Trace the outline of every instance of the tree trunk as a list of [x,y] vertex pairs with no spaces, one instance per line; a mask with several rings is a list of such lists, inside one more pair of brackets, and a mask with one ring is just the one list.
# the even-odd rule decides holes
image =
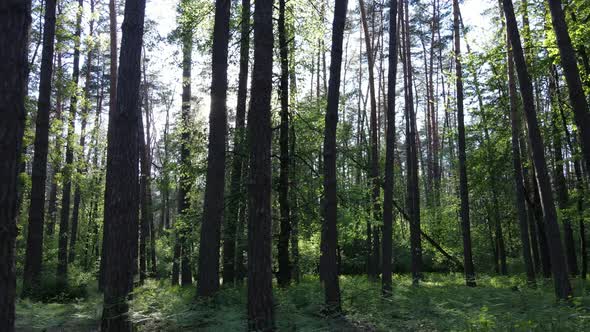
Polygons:
[[524,181],[522,171],[521,153],[519,142],[519,132],[522,128],[520,115],[518,111],[518,99],[514,71],[514,65],[510,45],[510,41],[507,36],[506,40],[507,52],[507,71],[509,94],[511,129],[512,158],[514,171],[515,194],[515,203],[517,210],[520,229],[520,233],[523,259],[525,266],[528,285],[535,285],[535,272],[531,255],[528,223],[526,211],[524,187]]
[[254,64],[252,76],[251,95],[251,103],[248,115],[248,135],[250,144],[250,175],[248,229],[248,294],[247,298],[248,330],[255,331],[270,331],[275,330],[274,310],[274,302],[272,293],[271,222],[271,107],[273,47],[273,25],[272,20],[273,0],[257,0],[255,4],[254,21]]
[[[372,204],[372,215],[373,220],[368,220],[367,231],[367,237],[373,236],[373,240],[368,240],[369,246],[367,249],[370,253],[378,240],[378,236],[374,235],[376,230],[371,228],[376,228],[377,226],[372,224],[381,219],[379,202],[380,194],[379,163],[378,135],[377,118],[377,111],[375,87],[374,76],[374,52],[371,41],[368,28],[366,10],[364,0],[359,0],[359,4],[361,15],[362,26],[364,31],[367,57],[368,62],[370,106],[370,164],[369,177],[372,184],[371,200]],[[368,270],[368,275],[371,280],[378,280],[378,251],[373,250],[373,254],[369,255]],[[370,245],[372,242],[373,246]]]
[[203,217],[201,228],[197,292],[199,296],[213,296],[219,288],[219,257],[221,224],[223,219],[225,179],[225,145],[227,133],[227,111],[226,107],[227,93],[227,79],[230,7],[230,0],[216,0],[215,19],[213,37],[211,99],[211,106],[209,124],[209,143]]
[[386,148],[385,167],[384,190],[383,215],[382,258],[382,292],[384,296],[390,297],[392,290],[392,256],[393,202],[394,180],[395,127],[395,93],[398,55],[397,52],[398,32],[397,27],[397,18],[398,0],[392,0],[390,3],[389,51],[388,70],[388,75],[386,129]]
[[[29,31],[31,24],[31,1],[14,1],[0,3],[0,71],[0,148],[0,320],[0,330],[10,332],[15,330],[16,270],[15,265],[15,242],[18,232],[16,223],[18,194],[17,190],[19,162],[23,138],[26,112],[25,107],[25,99],[27,91]],[[51,69],[48,74],[45,79],[51,79]],[[53,37],[49,42],[53,45]],[[44,233],[41,226],[40,233]],[[43,51],[45,56],[45,47]]]
[[72,80],[75,89],[70,100],[70,104],[68,128],[66,142],[65,164],[63,170],[63,181],[61,211],[58,247],[57,282],[62,285],[67,285],[68,269],[68,249],[70,209],[72,178],[74,174],[74,168],[73,164],[74,154],[74,146],[75,124],[78,102],[78,93],[77,91],[79,79],[79,74],[81,35],[82,31],[81,27],[83,0],[78,0],[78,3],[74,41],[74,50]]
[[[109,98],[109,112],[108,131],[107,136],[110,137],[112,128],[110,123],[112,118],[110,114],[114,114],[116,107],[117,83],[117,76],[118,72],[117,65],[117,23],[116,0],[109,0],[109,20],[110,42],[110,75]],[[106,277],[105,275],[106,247],[106,241],[108,237],[107,229],[103,227],[103,233],[99,279],[99,284],[98,286],[99,290],[104,290],[104,285]]]
[[469,198],[466,159],[466,143],[464,119],[464,100],[460,40],[459,17],[459,5],[458,0],[453,0],[454,26],[454,48],[455,60],[456,88],[457,98],[456,96],[457,109],[458,135],[459,177],[460,182],[459,187],[460,191],[461,209],[460,213],[461,217],[463,245],[464,267],[466,285],[472,287],[476,286],[475,273],[473,262],[472,253]]
[[570,100],[574,114],[574,118],[581,137],[581,147],[586,163],[586,167],[590,170],[590,116],[587,101],[583,89],[575,53],[569,33],[564,14],[561,0],[548,0],[549,6],[551,14],[555,35],[560,54],[561,63],[564,70],[565,77],[568,85]]
[[405,106],[406,106],[407,160],[408,169],[407,174],[408,179],[407,190],[410,221],[410,246],[412,261],[411,267],[413,284],[417,286],[422,276],[422,252],[421,237],[420,214],[420,197],[418,177],[418,158],[416,132],[416,114],[414,108],[414,100],[412,88],[413,84],[413,78],[410,47],[409,16],[409,0],[405,0],[399,13],[403,13],[405,17],[403,27],[405,69],[404,69],[406,96]]
[[[322,227],[322,238],[323,242],[320,263],[320,267],[325,294],[325,302],[328,310],[333,313],[339,313],[341,309],[340,291],[338,274],[337,253],[338,244],[337,227],[337,167],[336,134],[338,119],[339,93],[342,58],[343,34],[346,20],[347,0],[336,0],[332,33],[331,61],[329,85],[325,122],[324,143],[324,200],[324,221]],[[360,7],[364,9],[364,4],[360,1]]]
[[[278,24],[279,44],[280,62],[281,70],[279,94],[281,110],[280,111],[280,136],[279,140],[280,152],[279,193],[280,217],[280,229],[279,240],[277,245],[279,269],[277,275],[277,281],[280,287],[285,287],[289,285],[291,278],[291,265],[289,255],[289,240],[291,231],[289,197],[289,122],[289,64],[288,59],[289,47],[285,24],[286,0],[279,0],[279,15]],[[325,67],[325,57],[324,62]]]
[[190,267],[189,251],[187,240],[190,230],[190,222],[187,218],[187,214],[189,207],[189,199],[188,194],[191,188],[190,163],[190,153],[189,146],[190,142],[191,110],[191,89],[192,79],[191,75],[193,40],[193,31],[190,27],[184,26],[181,31],[182,45],[182,52],[183,56],[182,60],[183,76],[182,80],[183,84],[182,93],[181,126],[180,163],[181,171],[178,189],[178,217],[175,224],[176,240],[174,251],[175,258],[173,266],[172,279],[176,280],[179,270],[181,277],[181,284],[184,286],[192,284],[192,275]]
[[105,278],[104,301],[101,327],[103,331],[132,331],[131,323],[128,319],[128,297],[133,287],[133,275],[134,251],[137,247],[137,228],[139,207],[138,176],[139,152],[138,141],[140,109],[140,88],[141,70],[140,66],[145,14],[145,0],[127,0],[125,4],[125,13],[122,28],[122,40],[118,75],[120,81],[117,87],[117,96],[116,109],[110,111],[107,166],[104,215],[105,227],[108,236],[105,242]]
[[[49,115],[51,107],[51,92],[52,64],[54,49],[56,0],[47,0],[45,7],[43,35],[43,48],[42,52],[38,102],[35,132],[34,151],[28,224],[26,255],[23,278],[23,295],[27,295],[30,291],[39,286],[43,254],[43,232],[47,159],[49,126]],[[11,36],[11,44],[15,43]],[[10,19],[2,22],[10,22]]]
[[539,192],[548,243],[550,251],[551,263],[556,294],[559,299],[566,299],[571,296],[572,291],[568,276],[567,266],[560,234],[559,226],[557,222],[557,213],[552,194],[544,152],[544,146],[538,124],[534,102],[532,85],[525,60],[513,7],[511,0],[503,0],[504,11],[506,18],[508,34],[511,42],[524,106],[524,111],[528,127],[529,142],[532,150],[533,162],[536,172],[536,178],[539,188]]
[[243,156],[244,152],[244,135],[246,108],[248,75],[249,65],[250,31],[250,0],[242,0],[241,7],[242,7],[240,31],[241,36],[240,43],[240,62],[238,82],[238,91],[236,111],[236,120],[234,134],[234,151],[231,169],[230,192],[229,196],[232,203],[228,205],[228,211],[224,231],[223,254],[223,272],[222,276],[224,285],[230,285],[234,283],[236,279],[236,257],[237,229],[239,221],[240,209],[244,207],[241,203],[242,199],[242,170],[244,166]]

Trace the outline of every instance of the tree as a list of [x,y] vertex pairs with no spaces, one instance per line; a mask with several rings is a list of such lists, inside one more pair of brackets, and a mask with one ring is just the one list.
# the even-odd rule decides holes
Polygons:
[[346,22],[347,0],[336,0],[332,33],[332,39],[330,73],[328,93],[328,102],[325,119],[324,148],[324,221],[322,227],[323,251],[321,255],[320,267],[323,278],[323,284],[325,291],[325,301],[328,311],[337,313],[341,311],[341,305],[337,258],[338,239],[337,230],[337,174],[336,161],[337,157],[336,142],[336,134],[338,119],[338,114],[341,66],[342,62],[342,51],[344,27]]
[[[116,0],[109,0],[109,20],[110,42],[110,67],[109,102],[109,112],[108,137],[111,136],[112,127],[110,123],[114,116],[110,117],[115,111],[116,107],[117,85],[117,75],[118,71],[117,64],[117,23]],[[99,284],[98,286],[100,290],[104,290],[105,277],[106,243],[108,236],[106,226],[103,230],[102,248],[101,255],[99,278]]]
[[238,261],[237,257],[243,255],[241,245],[238,229],[242,232],[243,228],[238,226],[244,222],[240,218],[240,213],[245,209],[240,199],[235,199],[242,195],[242,176],[244,165],[243,157],[245,145],[245,124],[249,60],[250,38],[250,0],[242,0],[241,6],[240,43],[240,55],[236,113],[234,141],[234,151],[231,169],[230,190],[229,197],[234,200],[228,207],[228,212],[225,219],[226,225],[224,231],[223,254],[223,284],[230,284],[241,278],[243,268],[242,263]]
[[207,162],[207,170],[203,217],[201,228],[197,290],[199,296],[213,296],[219,288],[219,257],[221,225],[224,207],[225,169],[225,144],[227,133],[227,111],[226,107],[227,93],[227,66],[229,35],[230,0],[217,0],[215,7],[215,20],[213,36],[211,99],[211,108],[209,122],[209,146]]
[[393,201],[394,179],[395,129],[395,93],[398,55],[397,50],[398,31],[397,28],[397,18],[398,0],[390,0],[389,55],[388,81],[387,104],[386,156],[385,161],[384,195],[383,210],[382,263],[382,292],[384,296],[390,296],[392,289],[391,271],[392,269],[392,255]]
[[137,247],[137,231],[139,200],[138,174],[139,154],[138,140],[140,109],[140,88],[141,70],[140,66],[145,12],[145,0],[127,0],[125,5],[120,58],[120,65],[118,71],[117,99],[116,108],[110,115],[109,126],[107,167],[104,214],[105,231],[108,235],[105,246],[106,252],[103,256],[105,260],[105,283],[102,322],[102,331],[131,331],[131,324],[128,318],[128,297],[133,285],[133,271],[130,267],[134,262],[134,251]]
[[516,88],[513,57],[508,36],[506,36],[507,57],[506,55],[509,100],[509,108],[511,124],[511,137],[512,157],[514,172],[515,194],[515,204],[517,209],[520,231],[523,260],[525,265],[527,280],[530,285],[534,285],[535,281],[535,273],[532,260],[530,243],[528,222],[526,212],[526,205],[524,189],[524,181],[522,169],[521,153],[519,143],[519,132],[522,128],[520,115],[518,111],[518,98]]
[[525,60],[513,7],[512,0],[502,0],[508,33],[514,56],[524,108],[524,112],[528,129],[529,144],[532,150],[533,162],[536,173],[536,179],[543,212],[544,225],[550,250],[551,264],[556,295],[559,299],[566,299],[571,296],[572,292],[569,280],[566,262],[557,219],[557,214],[552,194],[544,152],[544,146],[539,129],[533,95],[533,89]]
[[35,144],[33,162],[31,194],[29,210],[27,244],[23,280],[23,294],[28,295],[31,290],[39,285],[43,254],[43,234],[45,193],[49,125],[49,115],[51,107],[51,80],[53,68],[52,64],[54,49],[56,0],[47,0],[45,7],[43,35],[43,48],[41,60],[41,65],[35,134]]
[[[380,194],[379,161],[378,135],[377,122],[377,107],[374,78],[374,52],[368,28],[365,5],[363,0],[359,0],[359,4],[365,40],[368,63],[369,78],[370,108],[370,166],[369,177],[372,183],[372,199],[373,219],[375,222],[380,219],[380,207],[378,202]],[[368,219],[367,232],[368,267],[368,274],[370,279],[377,279],[378,271],[379,249],[375,250],[374,249],[378,242],[378,236],[373,235],[378,233],[376,225],[371,225],[371,221]]]
[[290,216],[289,193],[289,97],[289,64],[288,57],[289,47],[285,24],[285,14],[286,0],[279,0],[279,17],[278,22],[280,62],[281,70],[279,94],[281,108],[280,113],[280,136],[279,140],[280,150],[279,194],[280,216],[280,229],[279,240],[277,245],[279,269],[277,275],[277,280],[280,286],[285,287],[290,283],[291,277],[291,266],[289,256],[289,240],[291,231]]
[[14,332],[15,314],[16,282],[15,255],[15,243],[18,230],[16,225],[18,168],[25,123],[25,100],[27,88],[29,31],[31,24],[31,0],[4,1],[0,5],[0,135],[0,199],[0,329],[9,332]]
[[464,98],[462,72],[460,40],[459,23],[459,5],[458,0],[453,0],[454,26],[454,46],[455,60],[457,116],[458,128],[458,146],[460,187],[461,210],[460,214],[461,218],[463,245],[464,267],[466,285],[472,287],[476,286],[475,275],[472,254],[471,232],[469,204],[469,194],[467,178],[466,153],[465,131],[464,118]]
[[588,107],[588,103],[585,96],[576,59],[576,56],[568,30],[563,9],[561,0],[549,0],[548,2],[558,47],[559,49],[561,62],[569,90],[570,101],[574,112],[574,118],[581,137],[581,145],[583,154],[586,161],[587,168],[590,168],[590,116]]
[[66,142],[66,157],[63,171],[64,177],[64,184],[62,190],[62,204],[60,220],[57,273],[58,282],[63,285],[67,284],[69,224],[70,208],[71,188],[73,172],[74,145],[75,123],[77,111],[78,97],[78,86],[80,70],[80,62],[81,27],[83,4],[83,0],[78,0],[78,4],[74,40],[74,53],[72,77],[72,83],[75,87],[71,97],[70,102],[69,118]]
[[248,297],[247,301],[248,323],[248,330],[255,331],[271,331],[275,329],[274,308],[272,289],[271,254],[271,138],[271,112],[270,101],[272,90],[273,32],[272,18],[273,0],[257,0],[255,4],[254,21],[254,61],[251,90],[251,102],[248,114],[248,134],[250,149],[250,176],[248,226],[248,276],[247,281]]

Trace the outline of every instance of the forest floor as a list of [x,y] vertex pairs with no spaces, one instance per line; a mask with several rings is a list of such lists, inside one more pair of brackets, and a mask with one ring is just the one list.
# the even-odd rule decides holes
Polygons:
[[[393,298],[381,299],[379,282],[370,282],[364,277],[341,277],[342,302],[345,316],[339,319],[322,316],[323,294],[317,278],[310,277],[285,290],[275,289],[276,309],[276,323],[279,331],[561,331],[590,331],[590,283],[582,280],[572,280],[576,295],[569,303],[559,303],[554,299],[552,282],[547,281],[533,289],[527,287],[523,276],[500,277],[479,276],[477,288],[464,287],[462,276],[458,274],[428,274],[420,287],[412,287],[409,275],[394,276]],[[131,317],[139,331],[242,331],[246,323],[246,287],[224,288],[215,298],[206,301],[196,300],[194,287],[171,287],[167,281],[150,281],[135,290]],[[17,303],[17,331],[97,331],[101,312],[101,296],[92,288],[85,299],[67,303],[44,303],[21,300]]]

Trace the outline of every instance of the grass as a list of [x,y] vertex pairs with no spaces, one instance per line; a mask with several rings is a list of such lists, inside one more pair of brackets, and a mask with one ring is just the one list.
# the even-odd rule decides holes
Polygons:
[[[277,327],[281,331],[498,331],[590,331],[590,284],[580,280],[573,281],[576,295],[569,303],[555,302],[552,283],[546,282],[533,289],[526,287],[523,276],[501,277],[479,276],[477,288],[464,287],[462,276],[458,274],[428,274],[420,287],[411,287],[411,280],[408,275],[395,276],[393,297],[384,300],[380,295],[380,284],[370,282],[364,277],[341,277],[342,302],[345,313],[344,320],[322,316],[323,293],[316,277],[307,277],[299,284],[286,289],[275,289]],[[195,288],[170,287],[167,281],[158,282],[153,280],[136,289],[132,306],[131,318],[139,331],[243,331],[246,324],[246,287],[223,288],[215,298],[207,300],[195,300]],[[96,331],[100,317],[101,297],[95,290],[90,290],[88,299],[68,303],[42,303],[20,300],[17,304],[17,331]]]

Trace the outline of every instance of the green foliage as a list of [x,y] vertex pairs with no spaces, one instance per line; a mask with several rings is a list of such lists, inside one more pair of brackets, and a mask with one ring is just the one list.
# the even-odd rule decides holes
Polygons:
[[[465,288],[462,273],[452,274],[427,274],[424,282],[418,287],[412,286],[409,275],[395,275],[394,280],[393,298],[385,299],[380,296],[380,284],[367,281],[366,277],[341,277],[342,302],[345,315],[339,318],[322,315],[323,293],[317,277],[304,277],[300,284],[295,284],[288,288],[275,290],[276,320],[279,331],[325,331],[348,330],[399,331],[587,331],[590,323],[590,286],[587,281],[575,280],[577,292],[571,304],[555,303],[551,282],[543,283],[536,288],[527,288],[524,275],[504,277],[479,276],[477,288]],[[157,281],[149,280],[142,286],[135,289],[130,316],[139,331],[240,331],[246,326],[246,287],[224,288],[212,299],[196,299],[195,289],[191,287],[170,286],[167,280]],[[23,299],[17,303],[18,328],[38,330],[58,328],[68,331],[89,330],[97,326],[100,315],[100,296],[93,290],[87,299],[66,304],[33,302]]]

